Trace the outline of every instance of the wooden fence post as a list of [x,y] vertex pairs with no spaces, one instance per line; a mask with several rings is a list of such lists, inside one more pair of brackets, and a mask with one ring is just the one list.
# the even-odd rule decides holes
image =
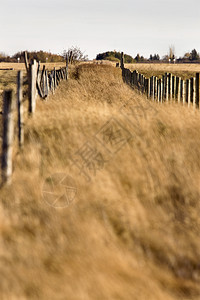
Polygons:
[[150,96],[150,78],[147,78],[146,81],[146,89],[147,97],[149,100]]
[[185,104],[186,100],[186,82],[184,79],[182,82],[182,98],[183,106]]
[[29,73],[28,60],[27,50],[26,52],[25,50],[24,55],[24,60],[27,73],[28,76]]
[[188,108],[190,105],[190,97],[191,95],[190,90],[191,84],[190,83],[190,79],[187,79],[186,82],[186,103],[188,103]]
[[125,53],[121,52],[121,69],[124,69],[124,54]]
[[177,86],[176,84],[177,88],[177,99],[178,103],[180,103],[181,97],[181,78],[179,77],[177,77]]
[[66,80],[68,80],[68,72],[69,60],[67,55],[66,60]]
[[160,83],[160,79],[158,79],[157,84],[157,101],[160,102],[160,91],[161,87]]
[[56,82],[56,70],[54,66],[53,74],[54,86],[54,92],[56,88],[57,87]]
[[180,77],[180,102],[183,101],[183,81]]
[[16,103],[15,103],[12,90],[8,90],[4,92],[3,103],[3,133],[2,154],[2,183],[5,184],[11,184],[12,168],[12,155],[13,149],[14,129],[14,119],[13,112],[15,108]]
[[154,94],[154,85],[153,76],[151,76],[150,79],[150,97],[153,98]]
[[157,89],[158,79],[155,75],[154,77],[154,101],[157,97]]
[[168,73],[165,73],[165,98],[167,102],[169,98],[169,78]]
[[35,59],[29,66],[29,106],[28,110],[29,114],[34,114],[36,106],[36,88],[37,70],[37,64]]
[[172,98],[175,98],[176,82],[176,76],[172,76]]
[[160,101],[162,104],[163,100],[163,80],[161,77],[160,82]]
[[172,75],[170,72],[168,75],[169,89],[169,98],[171,102],[172,99]]
[[17,95],[18,113],[18,137],[19,147],[22,148],[24,144],[24,127],[23,129],[24,124],[23,115],[23,95],[22,91],[23,87],[23,72],[21,71],[18,72],[17,83]]
[[195,108],[195,104],[196,94],[196,87],[195,89],[196,85],[196,79],[194,76],[193,81],[193,91],[190,92],[193,92],[192,100],[193,106],[193,108]]
[[162,75],[162,97],[164,100],[165,96],[165,75]]
[[196,107],[200,108],[199,107],[199,80],[200,74],[198,73],[196,73],[196,99],[195,104],[196,102]]
[[49,91],[49,82],[47,70],[45,72],[45,96],[48,97]]

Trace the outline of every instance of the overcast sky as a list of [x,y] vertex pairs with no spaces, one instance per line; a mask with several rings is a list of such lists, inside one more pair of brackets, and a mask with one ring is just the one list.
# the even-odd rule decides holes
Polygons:
[[65,0],[0,0],[0,52],[4,52],[11,55],[18,51],[26,50],[44,50],[59,54],[72,45],[80,47],[92,59],[99,53],[110,50],[123,51],[133,56],[139,53],[145,57],[149,57],[150,54],[158,53],[162,56],[168,53],[169,46],[173,44],[177,56],[181,56],[186,52],[190,51],[195,48],[200,53],[200,1],[198,0],[128,0],[103,0],[99,1],[91,0],[75,0],[73,1]]

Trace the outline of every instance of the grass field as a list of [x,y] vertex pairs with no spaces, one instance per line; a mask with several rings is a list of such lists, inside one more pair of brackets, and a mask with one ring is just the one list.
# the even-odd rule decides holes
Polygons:
[[184,79],[189,79],[187,78],[195,77],[195,73],[200,72],[200,64],[153,64],[139,63],[137,64],[125,64],[125,67],[131,70],[131,71],[136,70],[141,73],[147,77],[156,76],[160,77],[162,74],[163,76],[165,72],[173,73],[173,75],[181,77]]
[[[70,80],[61,83],[55,94],[49,97],[47,101],[38,100],[35,117],[25,120],[25,146],[23,152],[15,152],[13,182],[11,186],[0,190],[0,232],[1,254],[0,271],[1,275],[0,292],[2,299],[68,299],[73,300],[98,299],[149,300],[162,299],[166,300],[191,299],[200,299],[200,241],[199,237],[200,225],[200,159],[200,113],[177,104],[160,105],[147,100],[123,83],[120,69],[101,65],[83,65],[71,70]],[[66,174],[75,181],[76,192],[74,197],[69,197],[67,203],[63,197],[57,202],[46,196],[46,185],[53,176],[60,178],[61,174]],[[95,165],[85,160],[81,172],[69,157],[82,159],[85,145],[91,146],[85,153],[91,159],[95,157]],[[58,203],[64,208],[55,208]],[[102,154],[96,158],[96,153]]]

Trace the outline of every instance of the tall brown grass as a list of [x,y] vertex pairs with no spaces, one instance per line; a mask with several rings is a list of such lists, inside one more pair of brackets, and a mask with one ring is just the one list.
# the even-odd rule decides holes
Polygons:
[[[25,147],[22,153],[15,153],[13,181],[12,186],[0,190],[0,209],[1,217],[0,232],[1,242],[0,287],[2,299],[158,299],[200,299],[200,241],[199,237],[200,221],[200,132],[199,128],[200,116],[199,112],[174,104],[165,105],[149,102],[123,83],[120,70],[109,66],[83,65],[71,71],[71,80],[62,83],[56,93],[46,101],[38,101],[35,117],[25,121]],[[63,209],[57,209],[47,204],[42,197],[43,183],[48,176],[55,173],[66,173],[76,181],[77,194],[72,203]],[[90,170],[91,179],[89,183],[69,159],[87,141],[93,144],[105,154],[107,162],[94,176]],[[104,145],[98,143],[94,137],[112,117],[132,135],[119,151],[112,155],[107,153]],[[126,114],[128,107],[133,111],[131,115]]]

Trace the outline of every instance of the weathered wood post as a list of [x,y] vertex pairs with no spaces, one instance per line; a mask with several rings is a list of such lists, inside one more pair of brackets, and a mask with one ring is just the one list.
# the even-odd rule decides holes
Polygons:
[[190,97],[191,95],[190,90],[191,84],[190,83],[190,79],[187,79],[186,82],[186,103],[188,103],[188,108],[190,105]]
[[178,103],[180,103],[181,97],[181,78],[179,77],[177,77],[177,85],[176,83],[177,89],[177,99]]
[[147,97],[149,100],[150,96],[150,78],[147,78]]
[[199,107],[199,80],[200,74],[198,73],[196,73],[196,99],[195,104],[196,102],[196,107],[200,108]]
[[180,78],[180,102],[183,101],[183,79]]
[[195,99],[196,97],[195,92],[196,94],[195,84],[196,78],[191,78],[191,104],[192,102],[194,109],[195,107]]
[[164,96],[162,96],[164,100],[165,96],[165,75],[162,75],[162,94]]
[[150,97],[153,98],[154,96],[154,78],[152,75],[150,78]]
[[22,91],[23,87],[23,72],[21,71],[18,72],[17,81],[17,97],[18,115],[18,137],[19,147],[22,148],[24,144],[24,130],[23,125],[24,127],[23,112],[23,95]]
[[55,87],[54,84],[54,71],[51,71],[51,82],[52,94],[54,94]]
[[3,133],[2,154],[2,184],[10,184],[11,182],[12,170],[12,157],[13,150],[14,128],[14,118],[13,113],[16,106],[16,104],[14,100],[13,92],[12,90],[8,90],[4,92],[3,103]]
[[172,98],[175,98],[176,82],[176,77],[174,76],[172,76]]
[[46,69],[45,72],[45,96],[48,97],[49,91],[49,82],[48,73]]
[[56,68],[54,68],[54,92],[57,87],[57,83],[56,72]]
[[124,69],[124,54],[125,53],[121,52],[121,69]]
[[169,78],[168,73],[165,73],[165,98],[167,102],[169,98]]
[[160,79],[158,79],[157,82],[157,101],[160,102],[160,90],[161,86],[160,83]]
[[160,101],[162,104],[163,100],[163,80],[161,77],[160,82]]
[[36,106],[36,88],[37,70],[37,64],[35,59],[29,66],[29,98],[29,106],[28,111],[30,115],[34,114]]
[[186,82],[184,79],[182,82],[182,98],[183,106],[185,104],[186,100]]
[[28,58],[27,51],[25,51],[24,54],[24,61],[27,73],[28,75],[29,73],[29,69],[28,62]]
[[172,100],[172,75],[170,72],[168,75],[169,89],[169,98],[171,102]]
[[157,97],[157,89],[158,79],[155,75],[154,77],[154,101]]
[[69,63],[69,59],[67,54],[66,59],[66,78],[65,76],[66,80],[68,80],[68,73]]

